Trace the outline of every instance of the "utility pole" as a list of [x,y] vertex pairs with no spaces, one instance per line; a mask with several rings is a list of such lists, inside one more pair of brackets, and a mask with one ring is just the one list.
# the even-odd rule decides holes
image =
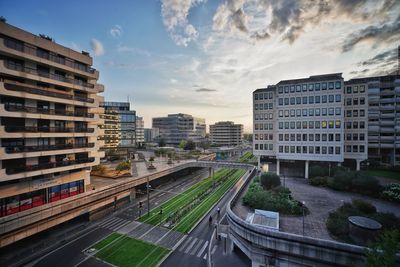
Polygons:
[[149,195],[150,193],[149,186],[150,188],[149,180],[149,176],[147,176],[147,187],[146,185],[147,189],[147,204],[148,214],[148,218],[150,215],[150,199]]

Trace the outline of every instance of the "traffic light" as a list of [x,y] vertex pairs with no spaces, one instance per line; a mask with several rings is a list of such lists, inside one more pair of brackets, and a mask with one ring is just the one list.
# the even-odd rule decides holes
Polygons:
[[142,208],[143,204],[141,200],[139,203],[139,208]]

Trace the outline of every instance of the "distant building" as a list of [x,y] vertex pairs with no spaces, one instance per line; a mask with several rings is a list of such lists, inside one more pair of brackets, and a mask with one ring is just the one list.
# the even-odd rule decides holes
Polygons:
[[209,126],[210,132],[209,137],[211,144],[221,146],[237,146],[241,144],[243,140],[243,124],[234,124],[234,122],[228,121],[222,121]]
[[144,139],[145,143],[148,143],[155,142],[159,135],[159,129],[157,128],[145,128],[144,131]]
[[144,122],[143,117],[140,117],[136,116],[136,145],[139,146],[143,145],[144,141],[145,143],[144,132]]
[[99,102],[104,98],[98,94],[104,91],[104,86],[97,83],[99,72],[91,67],[93,59],[85,52],[80,53],[56,43],[50,37],[42,35],[38,36],[8,24],[1,20],[0,25],[0,151],[0,217],[5,216],[81,194],[90,187],[90,167],[98,165],[103,154],[98,150],[102,143],[96,141],[101,131],[97,126],[103,123],[99,116],[100,111]]
[[159,128],[159,139],[163,139],[167,144],[172,144],[177,145],[183,140],[192,140],[195,142],[199,142],[205,139],[206,133],[206,128],[205,119],[193,117],[193,116],[186,114],[178,113],[180,114],[170,114],[166,117],[153,118],[152,123],[152,128]]
[[104,119],[104,123],[99,127],[103,130],[103,134],[99,136],[99,140],[101,140],[104,142],[103,149],[113,149],[117,148],[120,144],[121,140],[121,128],[120,117],[118,112],[114,110],[108,110],[107,113],[101,114],[100,113],[100,118]]

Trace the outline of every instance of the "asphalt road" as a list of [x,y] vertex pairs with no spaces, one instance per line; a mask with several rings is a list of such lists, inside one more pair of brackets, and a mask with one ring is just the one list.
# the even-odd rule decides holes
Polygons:
[[[122,227],[125,220],[128,223],[138,217],[139,209],[139,201],[142,201],[144,210],[147,208],[146,202],[148,197],[142,196],[135,200],[132,204],[124,208],[106,216],[100,220],[88,224],[86,228],[79,237],[57,248],[29,264],[28,266],[48,267],[91,266],[110,266],[93,258],[87,258],[87,256],[83,251],[115,230],[113,227]],[[200,170],[190,175],[180,178],[173,182],[162,185],[150,194],[150,206],[153,208],[165,202],[174,196],[174,193],[179,193],[184,190],[197,183],[208,176],[208,171]]]

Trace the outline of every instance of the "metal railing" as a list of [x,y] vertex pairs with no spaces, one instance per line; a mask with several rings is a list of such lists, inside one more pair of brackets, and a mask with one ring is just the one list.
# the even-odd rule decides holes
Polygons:
[[59,56],[51,52],[47,52],[38,50],[36,47],[25,44],[22,44],[14,41],[10,39],[5,39],[4,42],[5,46],[12,49],[29,54],[35,56],[52,61],[56,63],[60,64],[79,70],[92,74],[95,73],[95,69],[84,65],[85,64],[78,63],[71,59]]
[[55,74],[48,72],[35,69],[16,64],[14,62],[6,60],[5,63],[5,67],[9,69],[39,76],[68,83],[78,85],[89,88],[94,88],[94,85],[80,80],[68,78],[64,76],[59,74]]
[[4,108],[8,111],[13,112],[23,112],[41,114],[55,115],[62,116],[69,116],[80,117],[93,118],[94,114],[93,113],[89,113],[76,111],[71,111],[52,109],[43,108],[29,107],[20,105],[16,105],[11,103],[6,103]]
[[76,127],[68,127],[70,128],[64,127],[59,127],[39,126],[5,126],[5,131],[8,132],[40,132],[61,133],[71,133],[75,132],[92,133],[94,132],[94,128]]
[[21,146],[5,147],[6,154],[7,153],[13,153],[30,152],[45,151],[58,150],[71,149],[86,148],[90,148],[94,147],[95,143],[85,143],[81,144],[77,143],[75,144],[62,144],[48,145],[28,146]]
[[7,168],[6,166],[6,173],[9,174],[15,174],[23,172],[27,172],[54,168],[67,166],[86,163],[93,162],[94,162],[95,158],[93,157],[88,157],[90,158],[86,158],[71,160],[65,160],[53,162],[44,163],[35,165],[28,165],[15,167]]
[[14,84],[6,83],[5,81],[4,86],[5,84],[5,89],[8,90],[14,91],[23,92],[40,95],[54,97],[65,99],[74,100],[90,103],[94,103],[94,99],[80,96],[72,95],[61,93],[54,92],[43,89],[36,88],[24,86]]

